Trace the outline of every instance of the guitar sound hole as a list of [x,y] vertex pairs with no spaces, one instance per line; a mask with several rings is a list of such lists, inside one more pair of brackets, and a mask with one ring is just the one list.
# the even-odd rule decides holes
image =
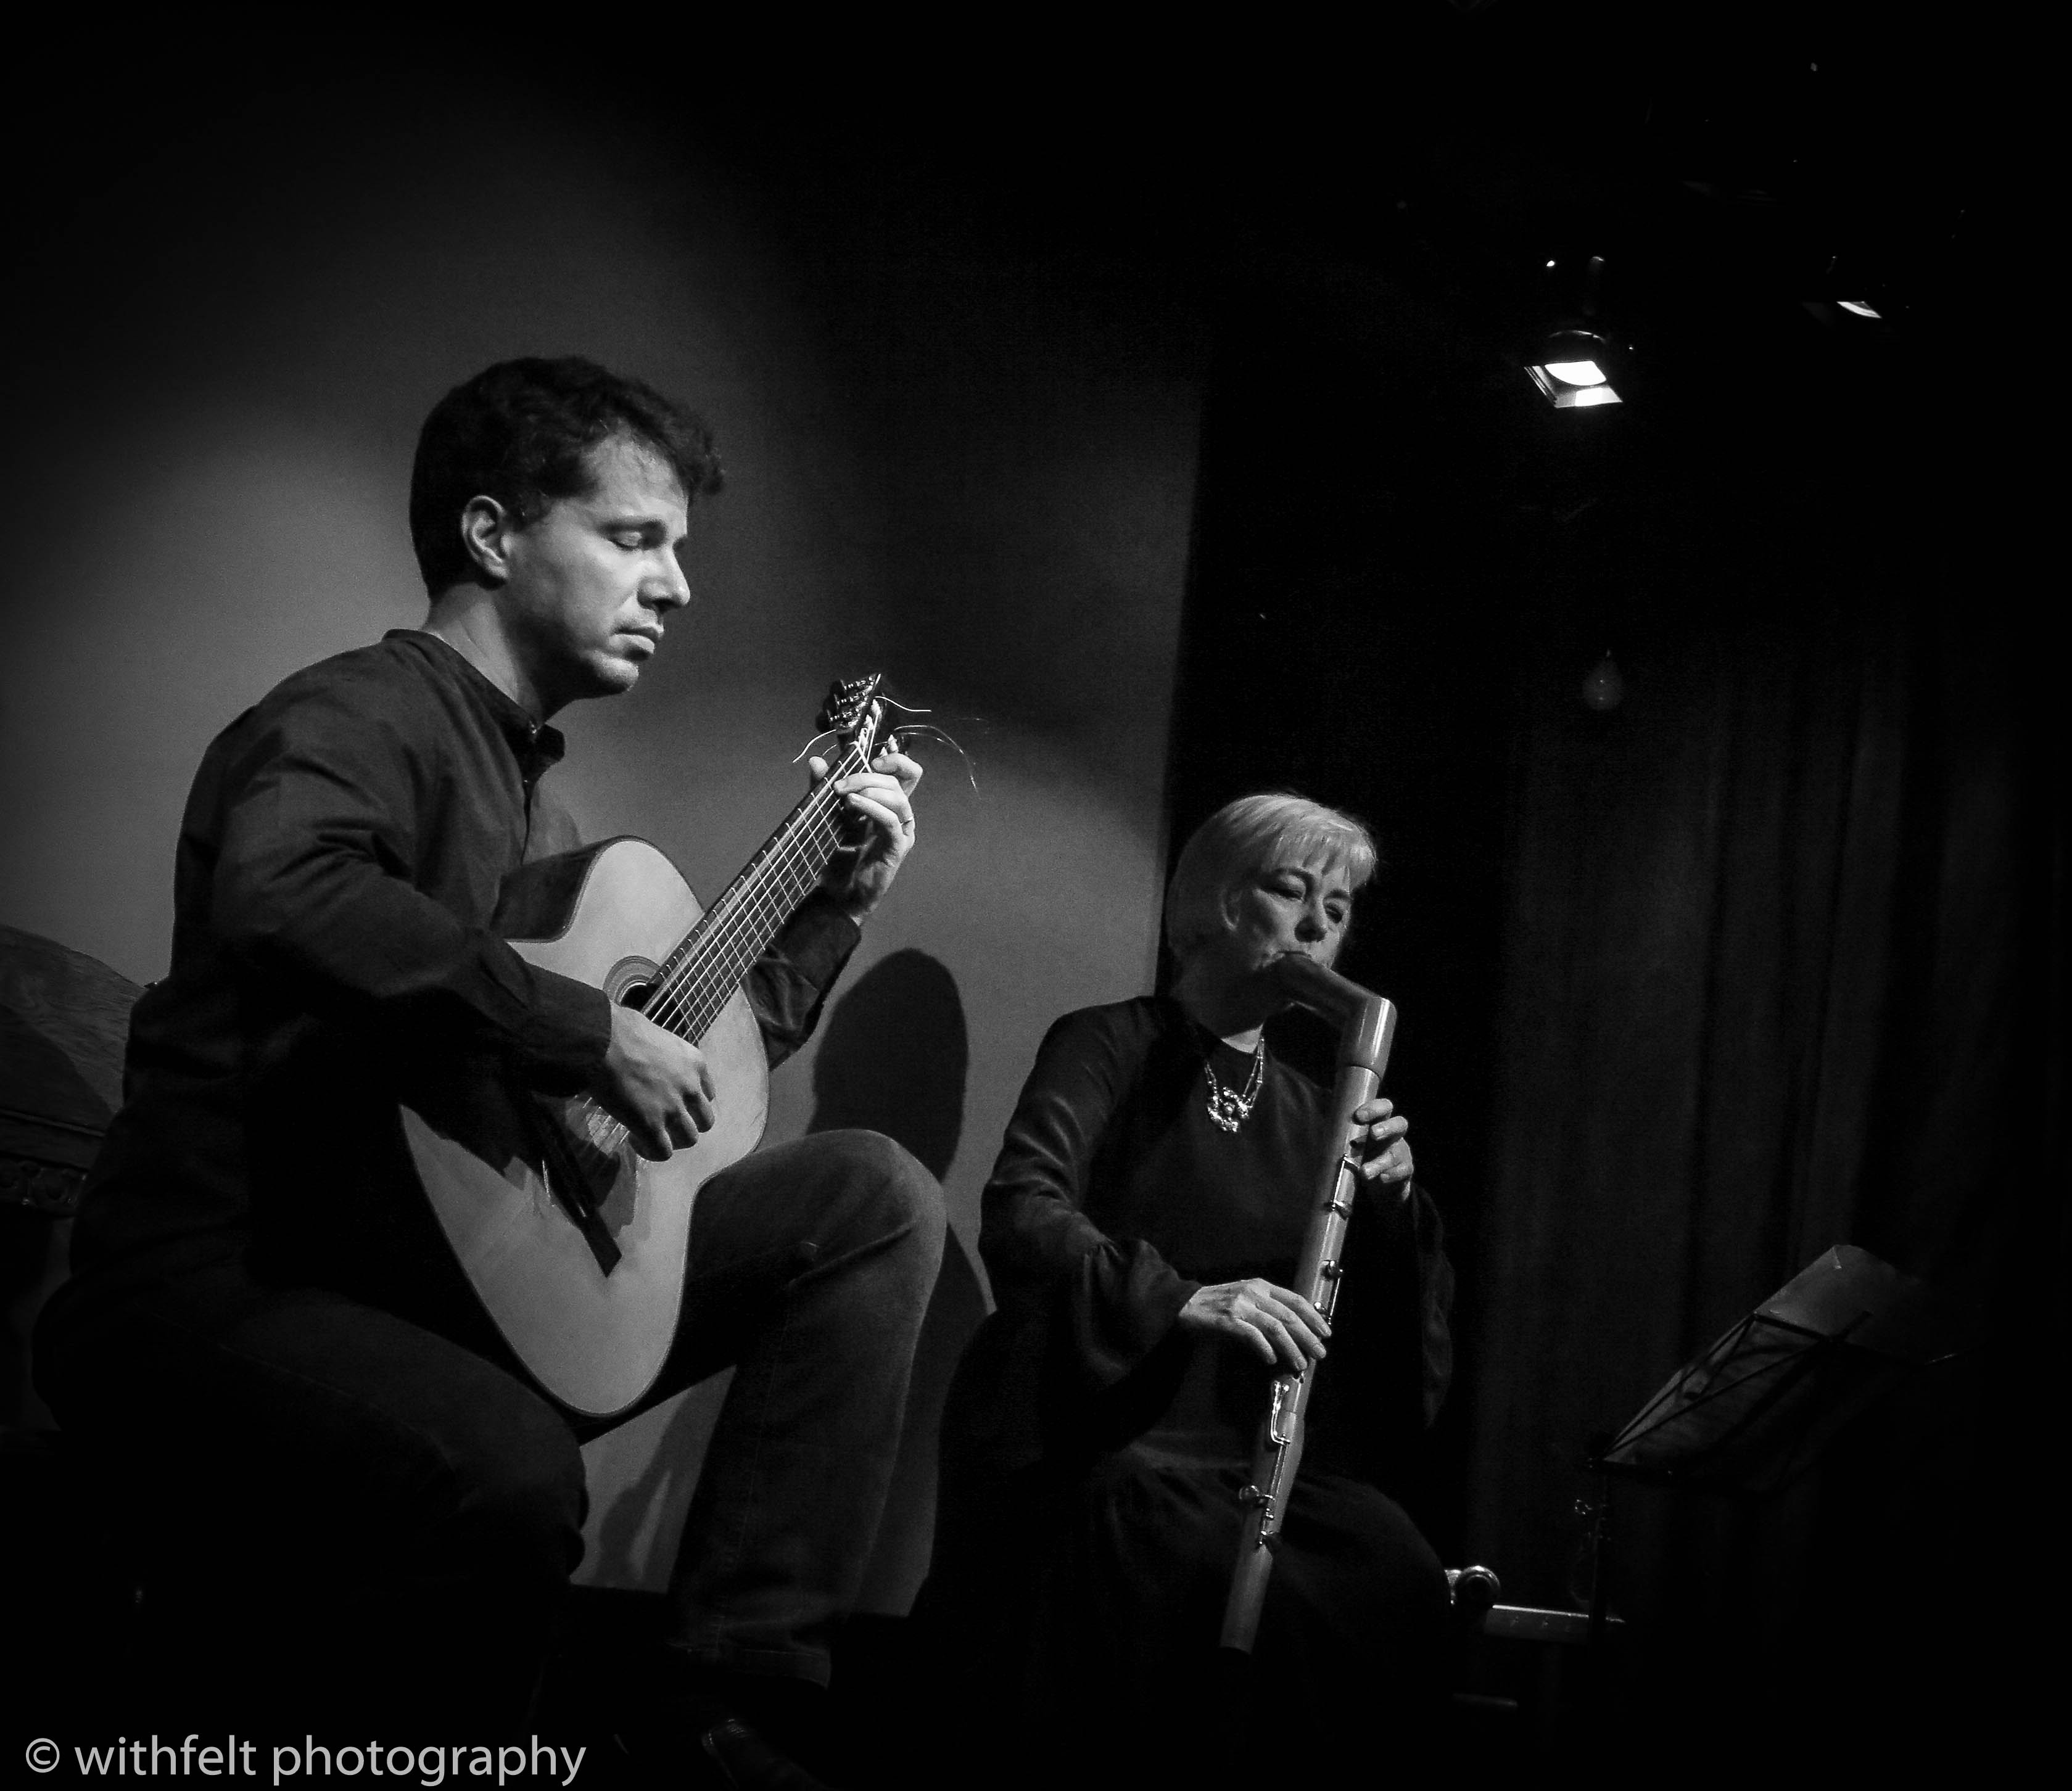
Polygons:
[[633,984],[622,991],[617,998],[621,1004],[643,1013],[656,985],[653,982],[644,981]]

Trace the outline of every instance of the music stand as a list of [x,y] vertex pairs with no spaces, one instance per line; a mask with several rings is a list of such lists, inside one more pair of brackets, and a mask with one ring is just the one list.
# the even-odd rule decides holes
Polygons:
[[1596,1459],[1604,1472],[1657,1485],[1767,1496],[1801,1476],[1839,1429],[1909,1373],[1958,1353],[1949,1346],[1956,1327],[1948,1302],[1934,1291],[1853,1245],[1831,1249],[1671,1378]]
[[1599,1477],[1592,1525],[1589,1641],[1593,1655],[1605,1637],[1609,1614],[1611,1477],[1662,1486],[1766,1497],[1780,1491],[1804,1473],[1836,1433],[1909,1374],[1962,1352],[1951,1345],[1959,1325],[1946,1297],[1852,1244],[1832,1248],[1673,1375],[1590,1462]]

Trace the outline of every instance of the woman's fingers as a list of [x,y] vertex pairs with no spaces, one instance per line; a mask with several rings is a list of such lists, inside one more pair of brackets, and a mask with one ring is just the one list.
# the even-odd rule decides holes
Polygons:
[[1256,1297],[1290,1324],[1295,1325],[1315,1339],[1321,1352],[1322,1341],[1329,1335],[1330,1324],[1310,1301],[1297,1292],[1261,1281],[1249,1284]]
[[1288,1290],[1260,1283],[1248,1285],[1238,1310],[1232,1314],[1249,1325],[1264,1344],[1265,1359],[1298,1374],[1306,1366],[1305,1358],[1320,1360],[1325,1354],[1324,1337],[1329,1327],[1309,1300]]
[[1407,1181],[1412,1174],[1412,1160],[1405,1137],[1409,1125],[1407,1118],[1396,1113],[1390,1101],[1378,1098],[1363,1103],[1355,1111],[1351,1144],[1359,1157],[1359,1173],[1365,1181]]
[[1386,1149],[1363,1160],[1360,1168],[1361,1175],[1367,1180],[1383,1179],[1391,1181],[1407,1180],[1412,1173],[1413,1159],[1407,1142],[1399,1139],[1391,1142]]
[[1242,1321],[1248,1337],[1268,1366],[1299,1374],[1304,1365],[1302,1354],[1281,1321],[1263,1310],[1257,1310]]
[[1257,1321],[1235,1321],[1239,1333],[1269,1367],[1278,1366],[1281,1359],[1273,1342]]
[[1202,1288],[1191,1296],[1181,1316],[1187,1323],[1241,1342],[1268,1366],[1294,1374],[1324,1354],[1330,1325],[1309,1300],[1293,1292],[1256,1277]]

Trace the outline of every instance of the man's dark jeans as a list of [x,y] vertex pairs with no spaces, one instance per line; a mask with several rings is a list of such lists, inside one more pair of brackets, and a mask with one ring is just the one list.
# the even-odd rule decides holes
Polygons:
[[[68,1329],[39,1372],[68,1431],[80,1432],[142,1563],[147,1596],[192,1616],[220,1658],[200,1663],[233,1715],[246,1681],[314,1718],[382,1714],[453,1734],[521,1723],[581,1545],[584,1489],[579,1427],[515,1374],[436,1333],[325,1289],[265,1288],[232,1267],[192,1276]],[[696,1662],[826,1682],[828,1621],[853,1602],[882,1514],[897,1453],[911,1362],[943,1247],[940,1189],[899,1146],[874,1133],[837,1132],[751,1155],[699,1192],[679,1337],[649,1404],[732,1363],[736,1370],[690,1506],[672,1589],[672,1641]]]

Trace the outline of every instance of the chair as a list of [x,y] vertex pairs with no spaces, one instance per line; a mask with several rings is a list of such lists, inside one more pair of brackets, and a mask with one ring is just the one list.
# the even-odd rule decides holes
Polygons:
[[124,1668],[133,1642],[136,1579],[113,1549],[94,1486],[33,1390],[29,1342],[38,1312],[66,1274],[70,1229],[84,1179],[119,1098],[129,1010],[142,990],[106,965],[39,935],[0,926],[0,1289],[6,1307],[0,1345],[0,1575],[10,1589],[8,1622],[0,1632],[0,1676],[28,1711],[64,1712],[77,1707],[77,1695]]

